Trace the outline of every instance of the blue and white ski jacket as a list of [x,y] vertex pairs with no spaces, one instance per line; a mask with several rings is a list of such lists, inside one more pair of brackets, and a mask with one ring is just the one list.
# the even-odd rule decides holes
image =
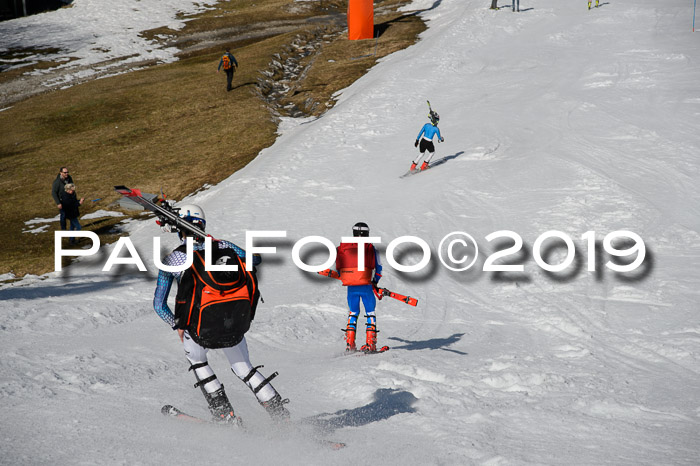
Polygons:
[[[180,280],[182,272],[167,272],[160,269],[158,277],[156,289],[153,304],[156,314],[172,328],[175,324],[175,318],[173,313],[169,307],[167,301],[174,279]],[[167,266],[180,266],[186,263],[187,256],[184,251],[174,250],[163,260],[163,264]],[[220,249],[227,248],[233,249],[240,258],[245,262],[246,253],[244,250],[233,243],[221,240],[213,244],[218,244]],[[204,250],[204,243],[193,242],[193,250]],[[253,265],[257,266],[261,261],[261,257],[254,253],[253,260]],[[181,244],[186,244],[184,239]]]
[[434,126],[430,123],[426,123],[422,128],[417,136],[416,140],[420,140],[422,135],[426,140],[432,141],[432,140],[436,134],[439,140],[442,139],[439,128],[436,126]]

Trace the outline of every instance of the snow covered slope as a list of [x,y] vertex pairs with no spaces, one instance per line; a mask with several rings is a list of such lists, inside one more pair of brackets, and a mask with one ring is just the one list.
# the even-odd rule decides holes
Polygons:
[[[292,434],[275,430],[249,392],[228,370],[221,354],[213,352],[210,359],[237,410],[251,428],[245,434],[211,426],[194,426],[163,418],[157,411],[165,402],[202,416],[206,411],[175,334],[150,310],[154,283],[151,238],[160,232],[151,220],[129,224],[131,236],[150,270],[144,274],[129,266],[111,274],[99,271],[111,249],[48,277],[29,279],[0,288],[2,303],[0,385],[3,464],[254,464],[696,464],[700,453],[700,318],[698,312],[700,273],[699,151],[700,147],[700,36],[691,34],[692,9],[686,1],[602,2],[600,8],[587,12],[586,1],[524,0],[521,13],[487,10],[485,0],[414,1],[413,5],[430,23],[419,44],[388,57],[339,96],[337,105],[318,121],[285,121],[278,142],[230,179],[191,198],[207,211],[209,232],[243,245],[245,230],[286,230],[288,238],[266,241],[279,249],[261,265],[262,304],[248,338],[252,362],[281,373],[275,381],[295,419],[306,422]],[[345,290],[338,283],[297,269],[291,258],[292,245],[304,236],[321,235],[337,243],[357,221],[367,222],[386,248],[391,240],[408,234],[425,239],[434,254],[427,268],[415,274],[398,273],[385,262],[384,286],[419,298],[418,308],[383,299],[378,306],[379,343],[393,346],[387,354],[363,357],[343,357],[342,331],[346,320]],[[637,272],[617,273],[604,266],[610,256],[596,254],[597,271],[589,273],[588,242],[580,236],[594,230],[598,252],[606,235],[617,230],[635,231],[646,243],[647,257]],[[424,173],[400,180],[415,154],[414,140],[427,115],[426,98],[440,114],[444,141],[434,159],[445,162]],[[574,263],[562,272],[546,273],[533,259],[537,237],[552,229],[567,233],[577,245]],[[436,257],[441,239],[454,230],[472,234],[482,253],[469,271],[451,272]],[[498,230],[511,230],[524,239],[523,251],[508,258],[524,265],[524,272],[495,274],[481,270],[488,255],[511,244],[484,239]],[[313,438],[331,438],[348,442],[347,448],[334,453],[318,445]],[[402,264],[418,263],[419,249],[398,249]],[[564,259],[563,248],[549,249],[546,259],[554,265]],[[322,263],[324,252],[306,250],[309,262]],[[164,248],[175,246],[175,237],[163,234]]]

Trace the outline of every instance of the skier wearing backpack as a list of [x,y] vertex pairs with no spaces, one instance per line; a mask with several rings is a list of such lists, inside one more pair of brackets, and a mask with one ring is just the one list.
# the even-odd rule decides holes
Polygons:
[[238,63],[232,53],[231,53],[229,48],[225,48],[225,53],[220,60],[217,71],[219,74],[222,68],[223,68],[226,74],[227,80],[227,91],[232,91],[232,81],[234,74],[235,69],[238,67]]
[[414,144],[415,147],[419,147],[420,151],[417,157],[413,160],[410,171],[416,170],[417,164],[426,151],[426,149],[429,153],[428,157],[424,160],[419,170],[425,170],[429,167],[429,163],[435,153],[435,148],[433,143],[433,139],[436,135],[440,142],[444,142],[444,141],[437,126],[440,118],[438,114],[431,109],[429,115],[430,123],[426,123],[421,129]]
[[[289,400],[282,398],[270,383],[277,373],[266,378],[251,364],[244,334],[249,328],[254,315],[259,295],[255,270],[245,271],[246,252],[231,242],[212,240],[211,265],[238,265],[238,271],[205,271],[204,242],[193,241],[193,264],[183,272],[168,272],[160,269],[154,299],[154,309],[158,316],[175,330],[183,343],[186,356],[197,381],[194,387],[200,387],[208,404],[212,416],[217,422],[237,424],[241,423],[224,391],[224,387],[208,364],[207,353],[210,349],[222,349],[229,362],[232,370],[254,393],[258,401],[267,411],[274,420],[282,421],[289,418],[289,412],[284,406]],[[204,230],[207,222],[203,211],[198,205],[182,205],[178,213],[180,218]],[[182,233],[178,232],[182,243],[163,260],[164,266],[182,266],[187,262],[186,239]],[[168,307],[167,300],[174,279],[178,282],[175,313]],[[261,262],[260,255],[254,255],[252,264],[257,265]],[[163,231],[173,231],[170,226],[166,225]]]
[[[376,300],[374,293],[374,289],[381,278],[382,266],[377,252],[371,243],[364,244],[364,270],[360,272],[358,264],[358,243],[341,243],[337,249],[336,269],[344,286],[347,286],[347,300],[350,311],[345,331],[346,351],[351,352],[357,351],[355,342],[357,322],[360,311],[360,300],[364,306],[366,320],[366,344],[361,347],[362,351],[375,353],[377,341],[376,318],[375,314]],[[353,226],[353,237],[368,237],[370,231],[367,223],[359,222]]]

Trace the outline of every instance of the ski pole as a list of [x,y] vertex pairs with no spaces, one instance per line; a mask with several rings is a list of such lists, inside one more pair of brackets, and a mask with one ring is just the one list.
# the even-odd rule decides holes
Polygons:
[[693,21],[693,31],[694,33],[695,25],[696,7],[697,0],[694,0],[694,4]]

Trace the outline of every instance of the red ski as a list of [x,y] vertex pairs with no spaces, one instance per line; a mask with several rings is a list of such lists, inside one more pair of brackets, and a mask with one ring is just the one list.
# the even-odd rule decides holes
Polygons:
[[336,279],[340,279],[340,276],[338,272],[334,270],[330,269],[327,269],[322,271],[316,272],[319,274],[327,277]]
[[383,296],[387,296],[401,301],[412,306],[417,306],[418,300],[415,298],[409,296],[405,296],[397,293],[392,292],[386,288],[382,288],[374,287],[374,292],[378,299],[381,300]]

